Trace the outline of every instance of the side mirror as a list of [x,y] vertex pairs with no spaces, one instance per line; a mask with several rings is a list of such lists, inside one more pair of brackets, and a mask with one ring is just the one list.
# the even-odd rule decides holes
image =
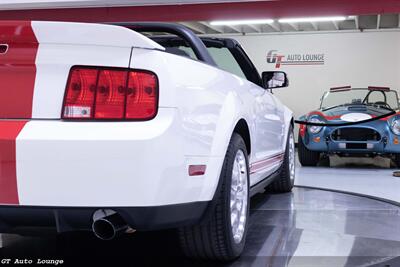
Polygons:
[[289,86],[289,81],[286,73],[285,72],[277,71],[267,71],[262,73],[262,77],[263,85],[265,89],[271,89],[287,87]]

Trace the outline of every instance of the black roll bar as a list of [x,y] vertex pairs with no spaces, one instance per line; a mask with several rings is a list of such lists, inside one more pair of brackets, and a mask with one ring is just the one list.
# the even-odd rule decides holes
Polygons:
[[208,64],[213,66],[217,66],[217,65],[209,53],[206,47],[199,37],[189,29],[182,25],[174,23],[152,22],[122,22],[120,23],[107,23],[107,24],[125,27],[133,30],[139,32],[163,32],[176,35],[184,39],[193,50],[197,58],[201,61]]

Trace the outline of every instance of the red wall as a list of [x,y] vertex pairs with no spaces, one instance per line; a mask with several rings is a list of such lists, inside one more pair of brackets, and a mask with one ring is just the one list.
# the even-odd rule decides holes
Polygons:
[[40,9],[13,11],[0,11],[0,20],[11,20],[9,19],[76,21],[96,22],[137,21],[186,21],[226,19],[263,18],[274,18],[308,16],[351,15],[373,14],[396,13],[400,13],[400,0],[382,0],[378,1],[370,0],[279,0],[277,1],[264,1],[209,4],[173,5],[155,6],[129,7],[80,8],[56,9]]

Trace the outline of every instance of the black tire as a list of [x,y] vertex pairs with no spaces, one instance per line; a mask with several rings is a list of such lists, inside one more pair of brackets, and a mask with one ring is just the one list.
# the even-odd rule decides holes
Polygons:
[[[278,176],[275,180],[269,187],[270,191],[277,193],[284,193],[291,192],[294,185],[294,181],[295,177],[294,176],[292,180],[291,178],[290,167],[290,140],[292,137],[293,141],[293,149],[294,151],[294,136],[293,129],[294,128],[290,127],[287,141],[285,153],[283,162],[281,167],[280,168]],[[295,151],[291,152],[293,153],[293,157],[295,157]]]
[[298,142],[298,153],[300,164],[303,166],[317,166],[318,163],[320,159],[320,153],[318,152],[309,150],[304,144],[303,141],[302,137],[299,135]]
[[329,155],[321,155],[320,157],[319,166],[330,167],[330,159]]
[[243,250],[245,242],[248,225],[249,213],[249,186],[247,188],[247,205],[246,220],[244,233],[240,243],[236,243],[233,237],[231,224],[230,197],[231,192],[232,172],[233,164],[238,150],[242,150],[245,156],[247,172],[247,185],[249,185],[249,177],[248,157],[245,143],[240,135],[234,133],[230,141],[223,165],[220,177],[221,184],[215,198],[216,203],[214,208],[210,213],[208,218],[203,222],[193,226],[190,226],[179,229],[179,237],[182,249],[185,255],[190,258],[212,260],[228,261],[239,257]]
[[398,168],[400,168],[400,154],[394,154],[393,161],[397,167]]

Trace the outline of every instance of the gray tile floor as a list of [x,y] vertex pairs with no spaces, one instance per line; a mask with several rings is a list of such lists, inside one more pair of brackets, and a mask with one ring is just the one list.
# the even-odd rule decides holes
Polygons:
[[296,185],[301,186],[306,186],[350,192],[367,195],[400,203],[400,177],[393,177],[393,171],[397,170],[390,167],[390,160],[381,157],[371,158],[348,158],[330,157],[330,164],[322,161],[318,167],[301,167],[299,163],[297,165],[297,170]]
[[[308,189],[296,189],[292,194],[278,195],[272,196],[270,200],[254,207],[251,219],[252,226],[248,238],[249,242],[261,244],[257,247],[253,245],[247,246],[244,256],[252,256],[260,263],[264,258],[264,266],[276,260],[271,266],[368,266],[372,263],[384,262],[400,255],[400,226],[398,222],[400,218],[400,208],[384,203],[369,199],[337,193]],[[269,227],[271,232],[267,235],[259,235],[264,231]]]
[[67,264],[90,263],[91,265],[109,263],[115,266],[268,266],[336,267],[345,266],[400,266],[400,207],[371,199],[344,194],[304,188],[295,188],[292,193],[276,195],[264,194],[256,195],[252,200],[250,223],[246,247],[242,257],[234,262],[223,265],[195,262],[184,259],[180,252],[174,231],[139,233],[123,238],[119,241],[101,242],[88,235],[65,235],[60,238],[9,238],[5,240],[4,247],[0,251],[2,257],[56,258],[65,260]]

